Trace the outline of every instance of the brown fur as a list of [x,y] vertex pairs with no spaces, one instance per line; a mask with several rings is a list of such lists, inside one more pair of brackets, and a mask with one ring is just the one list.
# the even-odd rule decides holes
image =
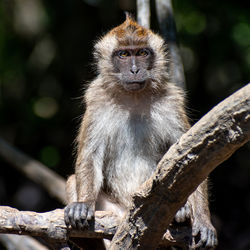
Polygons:
[[119,26],[111,30],[109,34],[107,35],[114,35],[119,41],[120,46],[122,46],[131,45],[131,41],[134,45],[145,45],[147,44],[148,36],[150,35],[151,31],[139,25],[128,15],[126,21]]

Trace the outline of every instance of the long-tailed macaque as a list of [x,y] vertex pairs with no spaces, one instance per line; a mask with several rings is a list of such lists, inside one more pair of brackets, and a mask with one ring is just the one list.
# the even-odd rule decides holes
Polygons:
[[[77,139],[78,147],[75,174],[69,177],[66,188],[68,200],[68,204],[65,209],[65,223],[75,228],[82,229],[88,225],[88,220],[94,217],[94,210],[110,210],[123,217],[131,203],[131,198],[143,182],[149,178],[156,169],[157,164],[169,147],[178,140],[183,133],[189,129],[189,124],[185,111],[184,96],[183,91],[169,81],[166,46],[163,39],[158,35],[136,23],[132,18],[127,15],[126,21],[119,26],[113,29],[97,42],[94,53],[97,64],[98,74],[95,80],[91,82],[85,94],[86,111],[82,121]],[[211,223],[208,205],[206,181],[198,187],[198,188],[188,199],[186,205],[177,212],[175,218],[176,222],[184,222],[187,218],[191,219],[193,236],[200,236],[197,247],[214,248],[217,243],[216,231]]]

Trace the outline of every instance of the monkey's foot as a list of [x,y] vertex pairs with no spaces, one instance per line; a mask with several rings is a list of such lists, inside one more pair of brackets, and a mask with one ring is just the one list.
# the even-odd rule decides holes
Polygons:
[[[208,223],[204,222],[199,219],[195,220],[194,220],[192,228],[192,237],[193,235],[192,249],[213,249],[217,246],[218,242],[216,230],[215,229],[210,222]],[[198,239],[198,241],[196,244],[196,239]]]
[[75,228],[79,230],[82,230],[89,226],[89,222],[88,221],[92,220],[94,216],[94,206],[84,202],[73,202],[65,207],[64,211],[64,215],[65,223],[67,226],[72,226],[72,228]]

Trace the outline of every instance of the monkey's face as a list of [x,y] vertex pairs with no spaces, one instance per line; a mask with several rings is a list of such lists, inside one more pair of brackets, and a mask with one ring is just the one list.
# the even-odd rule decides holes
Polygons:
[[127,92],[143,92],[148,93],[148,91],[160,91],[164,87],[164,83],[168,81],[168,76],[167,53],[164,41],[161,37],[150,30],[137,24],[133,19],[128,16],[125,22],[111,30],[95,44],[94,54],[96,61],[98,73],[104,88],[117,93],[117,90],[124,90]]
[[138,91],[144,89],[150,82],[150,70],[152,69],[154,58],[154,54],[151,48],[147,47],[133,46],[126,46],[114,51],[112,56],[112,60],[114,67],[116,73],[119,79],[119,83],[121,83],[125,90],[130,91]]

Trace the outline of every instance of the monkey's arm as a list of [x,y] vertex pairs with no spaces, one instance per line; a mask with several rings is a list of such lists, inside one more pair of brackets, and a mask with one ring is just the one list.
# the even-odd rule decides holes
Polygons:
[[[85,200],[81,199],[78,199],[77,191],[76,186],[76,175],[71,175],[68,180],[66,187],[66,191],[67,197],[70,197],[69,202],[70,200],[69,204],[65,207],[64,213],[65,221],[66,225],[71,225],[73,228],[82,229],[88,226],[88,220],[90,220],[93,218],[94,214],[95,207],[95,203],[92,198],[90,200],[86,199]],[[84,195],[85,198],[88,198],[88,194],[87,191]]]
[[[88,137],[87,132],[88,127],[89,129],[88,119],[84,117],[78,138],[78,152],[75,170],[75,174],[69,177],[66,187],[66,193],[69,204],[65,207],[65,221],[67,225],[70,225],[75,228],[82,229],[88,225],[88,220],[91,220],[93,218],[95,209],[95,203],[101,186],[102,178],[102,174],[97,172],[98,170],[94,163],[94,158],[92,149],[90,146],[91,144]],[[99,175],[99,178],[96,177]]]

